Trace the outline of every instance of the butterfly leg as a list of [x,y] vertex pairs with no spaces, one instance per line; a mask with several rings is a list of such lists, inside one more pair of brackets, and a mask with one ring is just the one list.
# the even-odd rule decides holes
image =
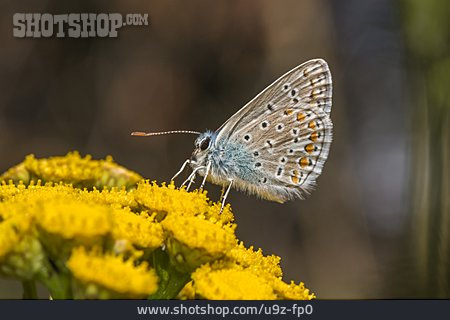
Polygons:
[[234,180],[230,179],[230,184],[229,184],[227,189],[223,197],[222,203],[221,206],[220,213],[222,213],[225,205],[226,199],[228,196],[230,190],[233,183],[233,181]]
[[184,170],[186,166],[186,165],[190,163],[190,159],[187,159],[183,164],[179,170],[171,179],[171,181],[174,181],[176,177],[178,177]]
[[202,190],[204,186],[208,175],[211,167],[211,162],[208,162],[207,166],[206,167],[206,171],[204,177],[204,178],[200,187],[201,191]]
[[205,166],[196,167],[186,180],[182,183],[181,187],[185,185],[189,182],[189,183],[186,190],[188,191],[191,185],[194,181],[197,171],[201,170],[202,169],[206,168]]
[[222,200],[224,196],[225,190],[225,186],[222,186],[221,190],[221,194],[220,197],[219,202],[222,202]]
[[186,188],[186,191],[189,191],[190,188],[193,183],[194,183],[196,175],[194,175],[190,180]]

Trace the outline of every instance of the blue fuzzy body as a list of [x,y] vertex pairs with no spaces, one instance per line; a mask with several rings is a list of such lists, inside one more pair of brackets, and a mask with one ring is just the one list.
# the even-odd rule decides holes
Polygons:
[[[230,179],[234,180],[238,178],[249,182],[255,184],[258,182],[258,175],[256,171],[253,167],[254,160],[244,145],[234,142],[216,142],[217,134],[217,133],[209,131],[201,134],[197,139],[197,141],[201,141],[206,138],[210,138],[211,140],[210,148],[205,152],[204,156],[199,153],[194,151],[194,155],[199,161],[191,166],[194,168],[200,165],[205,166],[209,161],[211,164],[211,172],[208,178],[215,183],[223,185],[227,185]],[[200,175],[204,175],[205,171],[203,170],[199,170]]]
[[235,180],[239,178],[252,184],[257,184],[259,174],[254,168],[254,160],[244,145],[234,142],[227,142],[222,144],[213,145],[207,157],[210,162],[211,160],[212,170],[212,178],[215,176],[220,177],[220,180],[230,181],[229,179]]
[[[207,131],[201,134],[196,140],[196,145],[199,146],[204,139],[210,139],[210,147],[204,151],[195,150],[192,158],[195,159],[190,165],[194,169],[200,166],[206,166],[208,162],[211,163],[211,168],[206,181],[225,187],[229,185],[231,180],[233,180],[233,188],[244,191],[250,194],[256,195],[264,199],[282,203],[288,200],[299,196],[299,190],[285,186],[261,183],[262,176],[270,177],[259,170],[255,170],[255,160],[252,155],[245,145],[234,140],[216,141],[217,136],[216,132]],[[198,171],[201,176],[205,176],[205,168]]]

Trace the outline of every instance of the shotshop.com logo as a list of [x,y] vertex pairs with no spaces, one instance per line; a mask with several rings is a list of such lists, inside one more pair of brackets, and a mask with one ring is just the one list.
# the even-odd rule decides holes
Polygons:
[[14,26],[13,33],[14,37],[31,37],[36,38],[57,36],[56,37],[86,38],[93,37],[118,37],[117,30],[123,26],[130,25],[136,26],[139,25],[148,25],[148,14],[127,14],[124,20],[122,14],[116,13],[112,13],[108,14],[104,13],[97,14],[93,13],[80,13],[61,14],[55,15],[46,13],[42,14],[38,13],[15,13],[13,16],[13,22]]

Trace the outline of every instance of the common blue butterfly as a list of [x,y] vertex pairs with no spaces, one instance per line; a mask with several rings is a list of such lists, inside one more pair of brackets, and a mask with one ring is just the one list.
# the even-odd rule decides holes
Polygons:
[[201,132],[182,130],[155,133],[133,132],[132,135],[141,136],[148,136],[172,133],[193,133],[199,135],[195,141],[195,148],[190,159],[186,160],[181,168],[172,179],[173,181],[189,164],[193,170],[184,184],[190,188],[197,174],[204,177],[200,189],[208,181],[223,187],[222,199],[222,210],[231,187],[253,194],[265,199],[281,203],[294,198],[303,198],[311,192],[327,158],[332,140],[332,122],[330,116],[332,101],[332,80],[330,70],[325,60],[313,59],[298,66],[279,78],[232,116],[216,131]]

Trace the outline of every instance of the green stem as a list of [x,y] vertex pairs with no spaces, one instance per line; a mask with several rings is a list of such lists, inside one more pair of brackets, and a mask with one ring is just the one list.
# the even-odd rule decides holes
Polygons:
[[54,299],[73,299],[71,287],[70,276],[67,270],[63,266],[58,267],[54,264],[48,262],[38,275],[38,279],[50,292],[51,297]]
[[154,299],[158,300],[167,299],[174,299],[190,279],[190,275],[188,274],[177,275],[171,274],[170,280],[165,283],[160,283],[160,287],[156,293],[148,297],[148,299]]
[[28,280],[30,281],[22,281],[23,293],[23,299],[36,299],[38,298],[37,295],[36,285],[34,281],[32,280]]
[[50,292],[51,297],[56,300],[59,299],[72,299],[71,290],[69,280],[67,276],[63,274],[55,274],[45,279],[41,279],[42,283],[47,287]]
[[183,273],[177,270],[171,263],[167,253],[160,249],[157,249],[153,254],[153,265],[160,279],[158,291],[147,298],[150,299],[174,299],[185,285],[190,281],[190,273]]

